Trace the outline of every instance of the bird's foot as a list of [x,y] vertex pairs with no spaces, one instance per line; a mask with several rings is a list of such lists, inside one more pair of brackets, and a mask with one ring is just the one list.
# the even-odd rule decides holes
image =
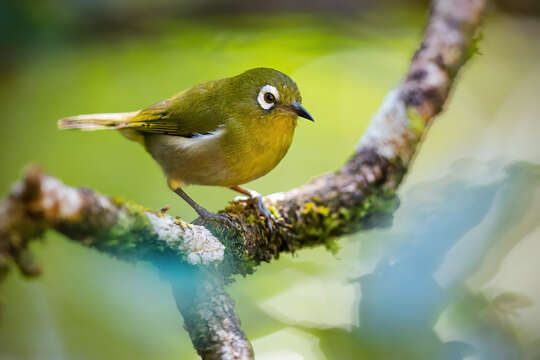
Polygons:
[[220,223],[226,226],[231,228],[235,228],[234,222],[227,216],[223,214],[219,214],[213,213],[207,210],[201,206],[192,199],[179,187],[178,187],[173,191],[181,197],[195,210],[202,220],[210,221]]
[[238,186],[233,186],[229,188],[234,191],[238,192],[249,197],[249,200],[253,202],[258,213],[264,217],[267,225],[271,233],[273,232],[274,223],[277,223],[277,220],[272,212],[268,209],[264,203],[262,196],[258,192],[251,190]]
[[233,221],[227,216],[223,214],[215,213],[213,213],[201,207],[196,211],[203,220],[208,221],[220,223],[232,228],[235,228],[235,225]]
[[277,222],[277,220],[274,215],[268,208],[264,203],[262,196],[258,193],[254,191],[251,191],[250,196],[252,200],[253,200],[260,215],[262,215],[265,219],[270,232],[273,232],[273,224]]

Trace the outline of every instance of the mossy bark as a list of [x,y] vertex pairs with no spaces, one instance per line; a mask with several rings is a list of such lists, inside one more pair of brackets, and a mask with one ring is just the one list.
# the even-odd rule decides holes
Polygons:
[[458,70],[474,52],[476,44],[475,35],[486,0],[435,0],[422,44],[413,57],[405,81],[389,94],[372,120],[355,153],[338,171],[319,177],[299,188],[265,197],[264,201],[277,217],[274,232],[270,230],[252,202],[243,199],[233,202],[221,212],[232,220],[232,224],[211,223],[198,219],[191,225],[159,212],[154,213],[138,205],[112,200],[84,188],[74,189],[33,169],[0,206],[0,281],[6,273],[10,264],[15,263],[24,275],[39,275],[39,269],[28,250],[28,242],[42,236],[46,229],[54,229],[82,244],[125,259],[140,259],[153,261],[171,281],[178,307],[184,317],[186,327],[199,354],[205,359],[253,359],[253,353],[234,310],[234,302],[225,292],[224,285],[234,274],[249,275],[259,263],[277,258],[281,252],[293,252],[303,247],[325,245],[332,250],[334,238],[360,230],[381,226],[388,226],[399,203],[396,192],[408,170],[415,154],[433,119],[443,108]]

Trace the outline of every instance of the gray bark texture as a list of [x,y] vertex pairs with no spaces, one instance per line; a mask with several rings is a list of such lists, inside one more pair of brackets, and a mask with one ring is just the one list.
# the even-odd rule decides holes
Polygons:
[[234,302],[225,291],[225,285],[234,274],[249,275],[260,262],[266,262],[279,257],[280,252],[293,252],[306,246],[329,245],[336,237],[364,229],[389,225],[399,203],[396,191],[407,172],[420,143],[435,116],[442,111],[459,69],[475,51],[477,31],[485,5],[485,0],[435,0],[432,5],[429,23],[424,32],[424,39],[413,57],[405,80],[389,93],[361,139],[355,152],[339,170],[316,178],[304,186],[264,197],[265,204],[276,214],[277,222],[272,233],[250,200],[236,200],[220,211],[231,219],[232,224],[208,222],[198,219],[191,224],[167,215],[162,211],[154,212],[139,205],[108,198],[85,188],[72,188],[34,167],[28,170],[24,179],[17,184],[0,206],[0,281],[13,263],[24,275],[35,276],[41,272],[28,250],[28,243],[42,236],[47,229],[53,229],[84,245],[126,260],[149,260],[155,263],[171,283],[176,301],[196,350],[203,359],[254,359],[253,351],[234,309]]

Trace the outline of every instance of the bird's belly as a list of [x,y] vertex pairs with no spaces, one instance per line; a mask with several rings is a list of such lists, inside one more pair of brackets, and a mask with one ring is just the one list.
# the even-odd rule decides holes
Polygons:
[[181,184],[219,185],[227,179],[232,177],[233,175],[223,158],[219,138],[219,134],[213,134],[190,138],[178,136],[164,135],[147,135],[145,138],[145,144],[148,151],[161,166],[169,181]]
[[189,138],[166,135],[147,135],[145,139],[146,148],[163,169],[169,181],[181,184],[189,184],[223,186],[233,186],[246,183],[266,174],[276,166],[285,155],[291,143],[291,136],[272,138],[271,143],[258,141],[246,142],[233,147],[223,145],[224,130],[219,130],[212,134]]
[[260,131],[251,131],[249,136],[240,136],[245,141],[233,141],[238,145],[225,151],[225,159],[228,164],[228,167],[235,176],[233,185],[240,185],[256,179],[264,175],[273,169],[283,158],[291,145],[294,128],[292,126],[274,134]]

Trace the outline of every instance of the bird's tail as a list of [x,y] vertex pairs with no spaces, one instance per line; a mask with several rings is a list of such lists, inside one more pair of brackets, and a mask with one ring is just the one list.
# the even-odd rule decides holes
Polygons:
[[87,131],[109,129],[120,129],[129,127],[128,121],[138,114],[138,111],[135,112],[117,113],[107,113],[97,114],[79,115],[65,118],[58,120],[58,128],[62,130],[69,129],[78,129]]

